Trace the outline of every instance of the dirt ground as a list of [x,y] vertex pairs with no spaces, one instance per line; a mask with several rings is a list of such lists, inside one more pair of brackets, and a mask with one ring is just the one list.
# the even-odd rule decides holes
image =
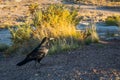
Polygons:
[[30,16],[29,7],[30,4],[37,3],[41,6],[39,7],[44,7],[42,6],[55,3],[59,3],[54,1],[55,0],[21,0],[21,2],[15,2],[18,0],[14,1],[16,0],[10,0],[6,1],[8,0],[3,0],[0,4],[0,28],[4,27],[5,26],[14,26],[20,24],[26,20],[26,17]]
[[120,41],[116,41],[104,42],[102,41],[101,43],[97,44],[93,44],[86,46],[83,47],[73,51],[61,53],[53,55],[48,56],[44,58],[41,62],[43,64],[37,64],[37,70],[34,65],[35,64],[34,61],[26,64],[24,66],[18,67],[16,65],[19,61],[23,60],[25,56],[15,56],[8,58],[1,58],[0,61],[0,80],[119,80],[120,78]]
[[[4,27],[5,26],[14,26],[20,24],[26,20],[26,19],[30,14],[29,9],[29,5],[33,3],[37,3],[41,6],[38,7],[42,7],[50,4],[56,3],[60,3],[64,4],[64,3],[60,1],[62,0],[21,0],[21,2],[15,2],[15,0],[3,0],[0,4],[0,28]],[[79,13],[80,16],[86,16],[86,17],[90,16],[94,17],[93,16],[98,20],[104,19],[108,16],[115,15],[120,15],[120,13],[118,10],[117,12],[112,10],[102,8],[98,8],[94,6],[88,5],[80,5],[80,9],[78,13]],[[74,4],[74,5],[70,3],[64,5],[72,6],[77,7],[75,8],[79,7],[79,4]]]

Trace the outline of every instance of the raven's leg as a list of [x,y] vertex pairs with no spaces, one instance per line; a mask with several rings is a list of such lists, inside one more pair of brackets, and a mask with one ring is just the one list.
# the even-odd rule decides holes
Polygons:
[[37,69],[37,61],[35,61],[35,69]]
[[43,58],[43,57],[39,59],[38,58],[38,63],[42,65],[42,63],[40,62]]
[[38,63],[42,64],[40,62],[42,58],[40,59],[36,59],[35,62],[35,67],[37,70],[37,63]]
[[40,72],[41,73],[38,69],[37,67],[37,63],[38,59],[36,59],[35,62],[35,69],[36,71],[35,76],[39,76]]
[[38,63],[40,63],[41,59],[38,59]]

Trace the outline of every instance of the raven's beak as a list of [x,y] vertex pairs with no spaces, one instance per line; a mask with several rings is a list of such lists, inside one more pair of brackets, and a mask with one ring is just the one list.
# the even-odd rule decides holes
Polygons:
[[54,40],[54,38],[49,38],[49,40]]

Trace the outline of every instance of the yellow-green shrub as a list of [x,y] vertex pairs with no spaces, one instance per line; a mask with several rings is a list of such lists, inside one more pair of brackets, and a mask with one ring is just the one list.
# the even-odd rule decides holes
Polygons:
[[[79,23],[80,19],[77,15],[77,11],[75,10],[72,11],[72,10],[68,8],[63,5],[59,4],[54,4],[52,5],[51,5],[46,8],[41,9],[35,12],[33,18],[33,23],[36,29],[36,30],[33,31],[34,36],[35,36],[40,39],[44,37],[44,36],[53,37],[57,39],[55,43],[54,42],[54,46],[50,49],[52,49],[51,51],[53,52],[53,50],[56,51],[55,48],[56,49],[60,49],[58,50],[57,51],[66,50],[70,49],[75,46],[78,46],[78,43],[79,39],[78,38],[80,34],[77,33],[76,30],[75,26]],[[55,46],[56,44],[56,48]]]
[[89,24],[89,28],[87,28],[83,31],[79,31],[79,35],[78,36],[80,37],[78,37],[80,40],[82,44],[86,44],[95,43],[99,42],[99,37],[97,33],[95,24],[91,24],[90,26]]
[[32,15],[36,10],[37,10],[39,5],[36,3],[31,4],[29,6],[29,10]]
[[9,28],[10,32],[12,36],[12,38],[11,38],[13,43],[16,44],[23,43],[24,41],[28,41],[30,39],[32,32],[31,26],[28,24],[22,24],[24,25],[20,25],[15,28]]
[[[57,4],[53,4],[49,6],[38,10],[38,8],[34,13],[30,13],[32,14],[32,19],[33,23],[31,24],[26,24],[16,27],[18,28],[12,29],[10,27],[10,31],[12,35],[12,40],[14,44],[16,44],[20,43],[23,49],[20,50],[22,50],[26,48],[28,46],[24,46],[23,42],[24,43],[29,45],[30,48],[30,44],[29,42],[31,39],[31,37],[35,39],[34,41],[35,41],[34,43],[36,43],[36,40],[36,39],[40,41],[41,41],[43,37],[47,36],[48,37],[54,37],[55,39],[55,41],[51,44],[52,46],[50,50],[51,53],[56,52],[64,51],[74,49],[80,46],[80,44],[84,42],[84,40],[88,37],[88,33],[77,32],[76,30],[76,26],[80,21],[80,17],[77,16],[77,11],[75,10],[71,10],[71,9],[64,6],[65,5]],[[31,45],[32,44],[33,44],[33,40],[32,41]],[[32,37],[31,35],[32,33]],[[31,48],[30,50],[32,50]],[[24,51],[26,51],[25,49]],[[33,26],[30,26],[31,25]],[[36,29],[33,29],[34,28]]]
[[60,37],[64,37],[69,36],[76,35],[76,33],[75,26],[79,23],[80,19],[80,18],[77,17],[77,11],[73,10],[75,11],[70,11],[70,9],[66,8],[64,8],[66,7],[60,4],[58,5],[54,4],[52,5],[51,5],[48,7],[47,8],[36,11],[33,19],[34,23],[34,25],[36,28],[39,34],[42,34],[39,36],[47,36],[58,37],[56,38]]
[[110,26],[119,26],[120,20],[120,16],[110,16],[106,18],[105,22],[108,26],[112,25]]
[[92,28],[87,29],[87,32],[88,36],[85,41],[86,45],[87,44],[91,43],[89,42],[93,43],[97,43],[99,41],[99,37],[97,33],[95,24],[91,24],[90,27]]

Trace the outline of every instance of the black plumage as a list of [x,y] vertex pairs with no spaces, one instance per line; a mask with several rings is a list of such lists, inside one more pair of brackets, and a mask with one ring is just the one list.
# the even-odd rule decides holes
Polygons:
[[17,64],[17,66],[21,66],[29,62],[34,60],[35,61],[39,63],[40,63],[41,60],[47,55],[49,48],[49,41],[53,39],[53,38],[44,37],[40,44],[30,53],[27,55],[25,59]]

